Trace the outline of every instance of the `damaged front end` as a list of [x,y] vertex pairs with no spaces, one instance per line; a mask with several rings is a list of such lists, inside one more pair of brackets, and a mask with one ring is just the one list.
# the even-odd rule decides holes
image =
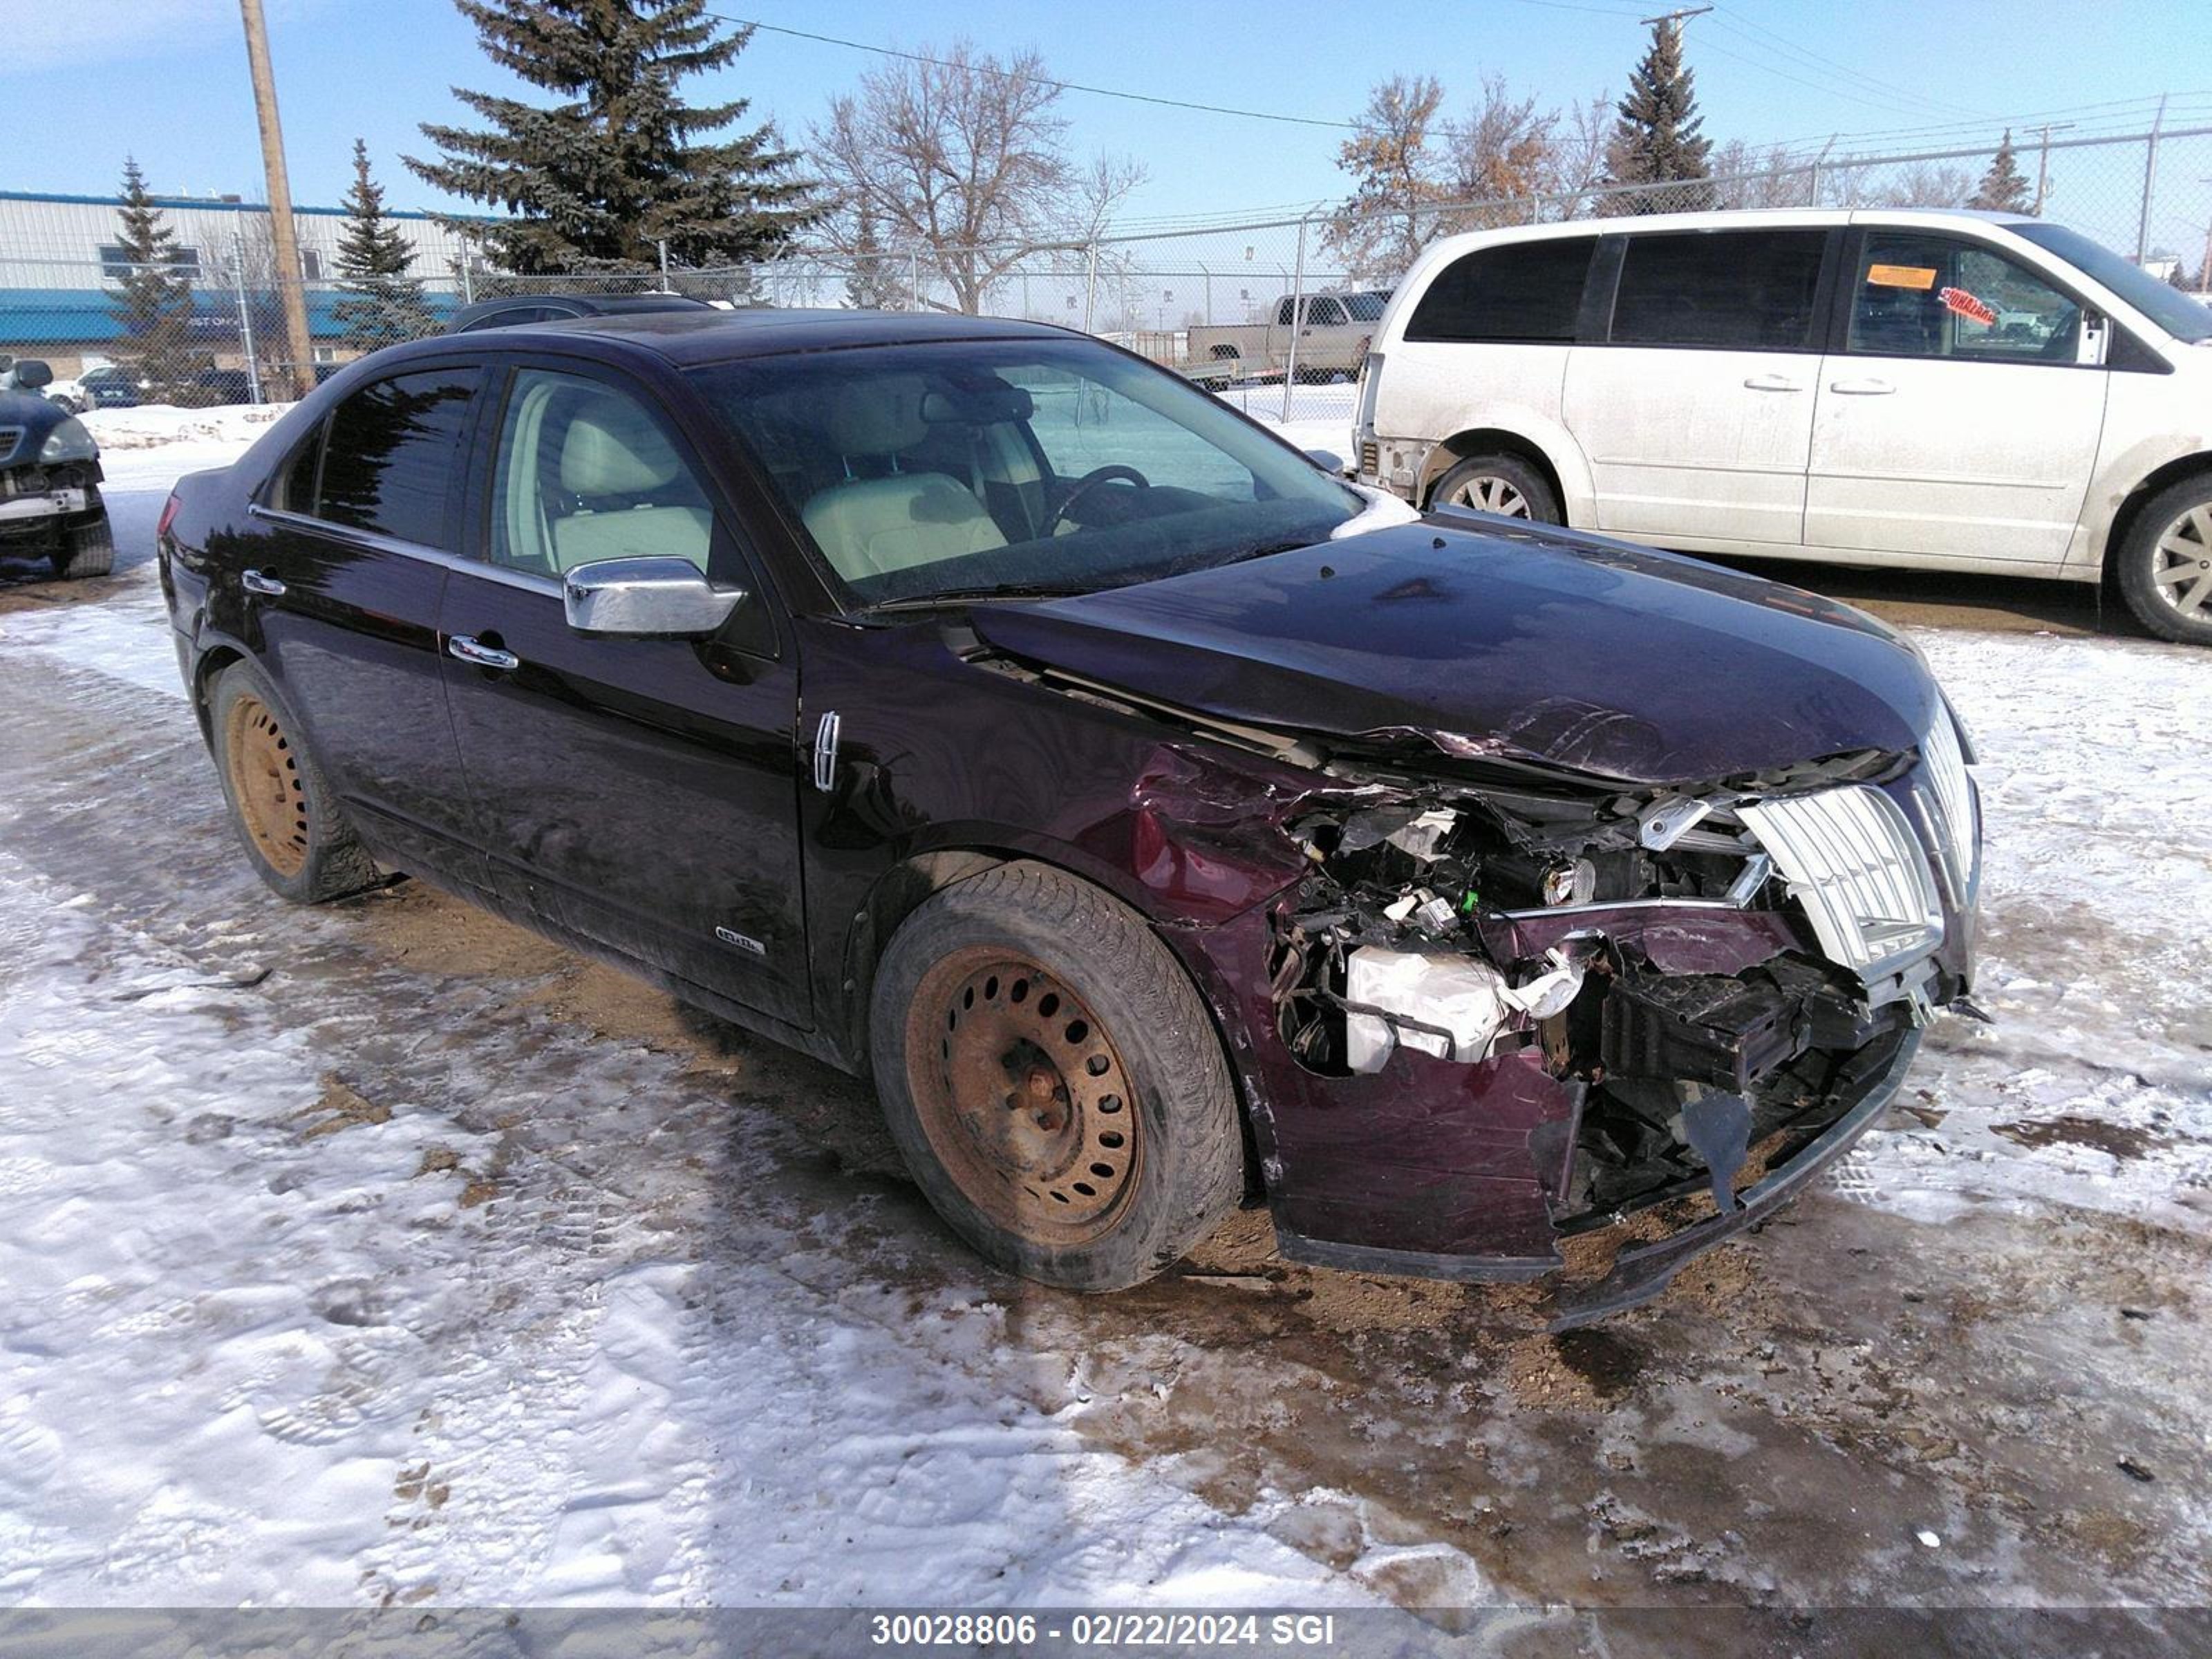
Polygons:
[[1275,1033],[1302,1077],[1282,1094],[1368,1109],[1374,1161],[1370,1194],[1289,1192],[1277,1215],[1285,1255],[1340,1266],[1472,1279],[1541,1277],[1565,1265],[1561,1243],[1680,1199],[1701,1217],[1617,1256],[1602,1282],[1559,1297],[1559,1323],[1577,1323],[1654,1294],[1688,1256],[1756,1220],[1844,1151],[1893,1094],[1932,1013],[1966,997],[1979,834],[1966,750],[1946,710],[1916,753],[1864,751],[1691,787],[1641,788],[1468,754],[1407,769],[1401,747],[1330,757],[1346,792],[1288,824],[1309,861],[1303,881],[1272,909],[1268,985]]

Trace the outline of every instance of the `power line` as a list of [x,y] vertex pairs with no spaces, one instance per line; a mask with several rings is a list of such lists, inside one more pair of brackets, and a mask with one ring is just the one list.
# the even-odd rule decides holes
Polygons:
[[1800,46],[1784,35],[1729,7],[1716,7],[1715,26],[1747,39],[1753,46],[1791,58],[1799,64],[1921,108],[1977,118],[1983,112],[1966,106],[1926,97],[1828,59]]
[[1070,82],[1043,76],[1021,74],[981,64],[958,64],[917,52],[720,14],[705,13],[705,16],[736,26],[938,67],[956,68],[1027,80],[1070,92],[1212,114],[1340,131],[1358,131],[1358,123],[1213,105]]

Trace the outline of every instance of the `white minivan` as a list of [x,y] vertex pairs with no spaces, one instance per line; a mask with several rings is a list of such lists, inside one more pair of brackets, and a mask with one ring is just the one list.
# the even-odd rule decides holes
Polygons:
[[2098,580],[2110,572],[2144,624],[2168,639],[2212,645],[2212,311],[2079,233],[2033,217],[1940,210],[1708,213],[1550,225],[1449,237],[1424,251],[1375,330],[1353,434],[1359,478],[1422,506],[1451,504],[1600,531],[1678,550]]

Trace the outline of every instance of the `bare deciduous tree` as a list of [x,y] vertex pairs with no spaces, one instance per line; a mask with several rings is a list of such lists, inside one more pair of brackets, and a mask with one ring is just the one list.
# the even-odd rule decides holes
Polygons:
[[1515,98],[1500,74],[1485,76],[1477,100],[1468,117],[1446,125],[1450,170],[1447,188],[1454,200],[1485,204],[1467,213],[1453,215],[1452,229],[1472,229],[1528,222],[1539,216],[1539,198],[1552,183],[1554,137],[1561,121],[1558,112],[1540,110],[1536,98]]
[[865,227],[878,241],[878,258],[913,256],[951,293],[951,302],[923,297],[936,308],[977,314],[991,289],[1030,254],[1094,236],[1145,173],[1128,159],[1101,157],[1079,167],[1065,154],[1066,124],[1054,111],[1060,93],[1034,51],[1005,60],[961,42],[864,75],[857,92],[834,100],[828,121],[811,132],[814,155],[836,196],[824,237],[838,251],[852,254]]
[[1357,281],[1390,280],[1401,274],[1425,243],[1439,232],[1431,210],[1452,194],[1440,176],[1439,159],[1432,145],[1443,92],[1435,77],[1397,76],[1375,86],[1356,122],[1356,131],[1340,148],[1338,166],[1355,179],[1354,192],[1341,206],[1326,231],[1325,244]]

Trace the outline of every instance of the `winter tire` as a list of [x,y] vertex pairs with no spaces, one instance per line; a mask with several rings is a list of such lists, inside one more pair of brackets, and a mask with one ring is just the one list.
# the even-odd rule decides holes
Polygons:
[[334,791],[295,736],[298,726],[263,672],[242,661],[222,671],[211,687],[210,704],[215,761],[234,824],[257,874],[275,891],[295,903],[320,902],[378,885],[383,878],[343,818]]
[[2150,631],[2167,640],[2185,644],[2212,645],[2212,475],[2200,475],[2177,483],[2153,497],[2136,515],[2117,556],[2116,572],[2123,595],[2134,616]]
[[1136,913],[1097,888],[1048,866],[1025,861],[999,866],[938,893],[909,915],[885,951],[872,993],[871,1051],[876,1083],[890,1128],[922,1193],[955,1231],[989,1261],[1021,1275],[1064,1289],[1100,1292],[1132,1286],[1163,1271],[1206,1237],[1236,1205],[1242,1191],[1242,1146],[1234,1089],[1212,1022],[1179,963]]
[[95,520],[61,531],[58,546],[52,559],[58,576],[64,580],[78,580],[109,574],[115,557],[111,523],[104,508]]
[[1455,465],[1440,478],[1431,495],[1431,506],[1460,506],[1475,511],[1547,524],[1564,524],[1564,514],[1554,490],[1536,468],[1517,456],[1504,453],[1475,455]]

